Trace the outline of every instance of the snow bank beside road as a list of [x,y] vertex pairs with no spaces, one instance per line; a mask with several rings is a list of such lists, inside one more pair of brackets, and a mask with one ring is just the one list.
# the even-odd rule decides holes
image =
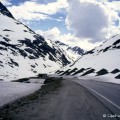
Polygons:
[[120,79],[116,79],[115,76],[120,74],[106,74],[108,75],[96,76],[89,76],[91,75],[83,76],[76,75],[74,76],[67,75],[65,76],[61,76],[65,79],[69,79],[67,80],[71,79],[70,80],[72,79],[72,81],[78,81],[79,79],[84,80],[96,81],[103,82],[112,83],[116,84],[120,84]]
[[78,77],[78,79],[87,80],[91,80],[96,81],[105,82],[117,84],[120,84],[120,79],[115,79],[115,76],[117,75],[108,74],[107,75],[97,76],[84,76]]
[[33,93],[39,89],[40,89],[43,84],[41,83],[42,84],[29,83],[25,83],[11,82],[1,82],[0,80],[0,107],[4,105],[20,98],[28,95]]

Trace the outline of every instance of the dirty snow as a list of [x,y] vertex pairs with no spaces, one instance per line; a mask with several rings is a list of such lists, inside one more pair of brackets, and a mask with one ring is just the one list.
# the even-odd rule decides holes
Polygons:
[[28,95],[33,93],[39,89],[40,89],[43,84],[42,85],[42,81],[41,84],[31,83],[25,83],[11,82],[4,82],[0,81],[0,107],[6,104],[14,101],[20,98]]

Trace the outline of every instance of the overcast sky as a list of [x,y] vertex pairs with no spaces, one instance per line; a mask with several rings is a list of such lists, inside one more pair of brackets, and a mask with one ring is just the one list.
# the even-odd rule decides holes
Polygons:
[[2,0],[2,3],[7,6],[8,10],[9,9],[16,19],[21,21],[28,26],[38,33],[39,33],[45,37],[45,38],[53,40],[59,40],[65,43],[72,45],[76,45],[86,50],[89,50],[100,44],[101,42],[114,35],[120,33],[119,20],[120,22],[120,1],[118,0]]

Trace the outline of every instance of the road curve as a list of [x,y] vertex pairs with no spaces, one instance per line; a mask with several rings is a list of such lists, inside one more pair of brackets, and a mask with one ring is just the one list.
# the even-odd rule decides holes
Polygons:
[[[74,82],[69,80],[63,80],[61,85],[58,89],[48,93],[41,98],[39,94],[37,94],[38,98],[32,101],[33,102],[28,102],[25,104],[19,106],[14,109],[10,109],[5,115],[6,118],[6,116],[8,117],[7,120],[11,119],[14,120],[101,120],[105,119],[103,117],[104,114],[111,114],[111,112],[99,101],[89,92],[85,88]],[[106,118],[105,120],[110,120],[110,118]],[[111,119],[114,120],[118,120],[115,118]],[[24,103],[24,100],[20,101]]]
[[95,96],[103,103],[115,114],[120,115],[120,85],[116,84],[101,82],[89,80],[75,79],[70,79],[75,82],[76,82],[81,85],[88,89],[91,93]]

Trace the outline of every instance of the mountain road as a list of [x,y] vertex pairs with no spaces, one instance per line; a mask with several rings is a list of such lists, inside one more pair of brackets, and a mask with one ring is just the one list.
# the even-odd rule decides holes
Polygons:
[[114,113],[112,114],[119,115],[120,117],[120,86],[119,84],[115,84],[103,82],[94,81],[92,80],[88,80],[76,79],[72,78],[74,79],[68,79],[71,80],[85,87],[89,91],[99,100],[109,109]]

